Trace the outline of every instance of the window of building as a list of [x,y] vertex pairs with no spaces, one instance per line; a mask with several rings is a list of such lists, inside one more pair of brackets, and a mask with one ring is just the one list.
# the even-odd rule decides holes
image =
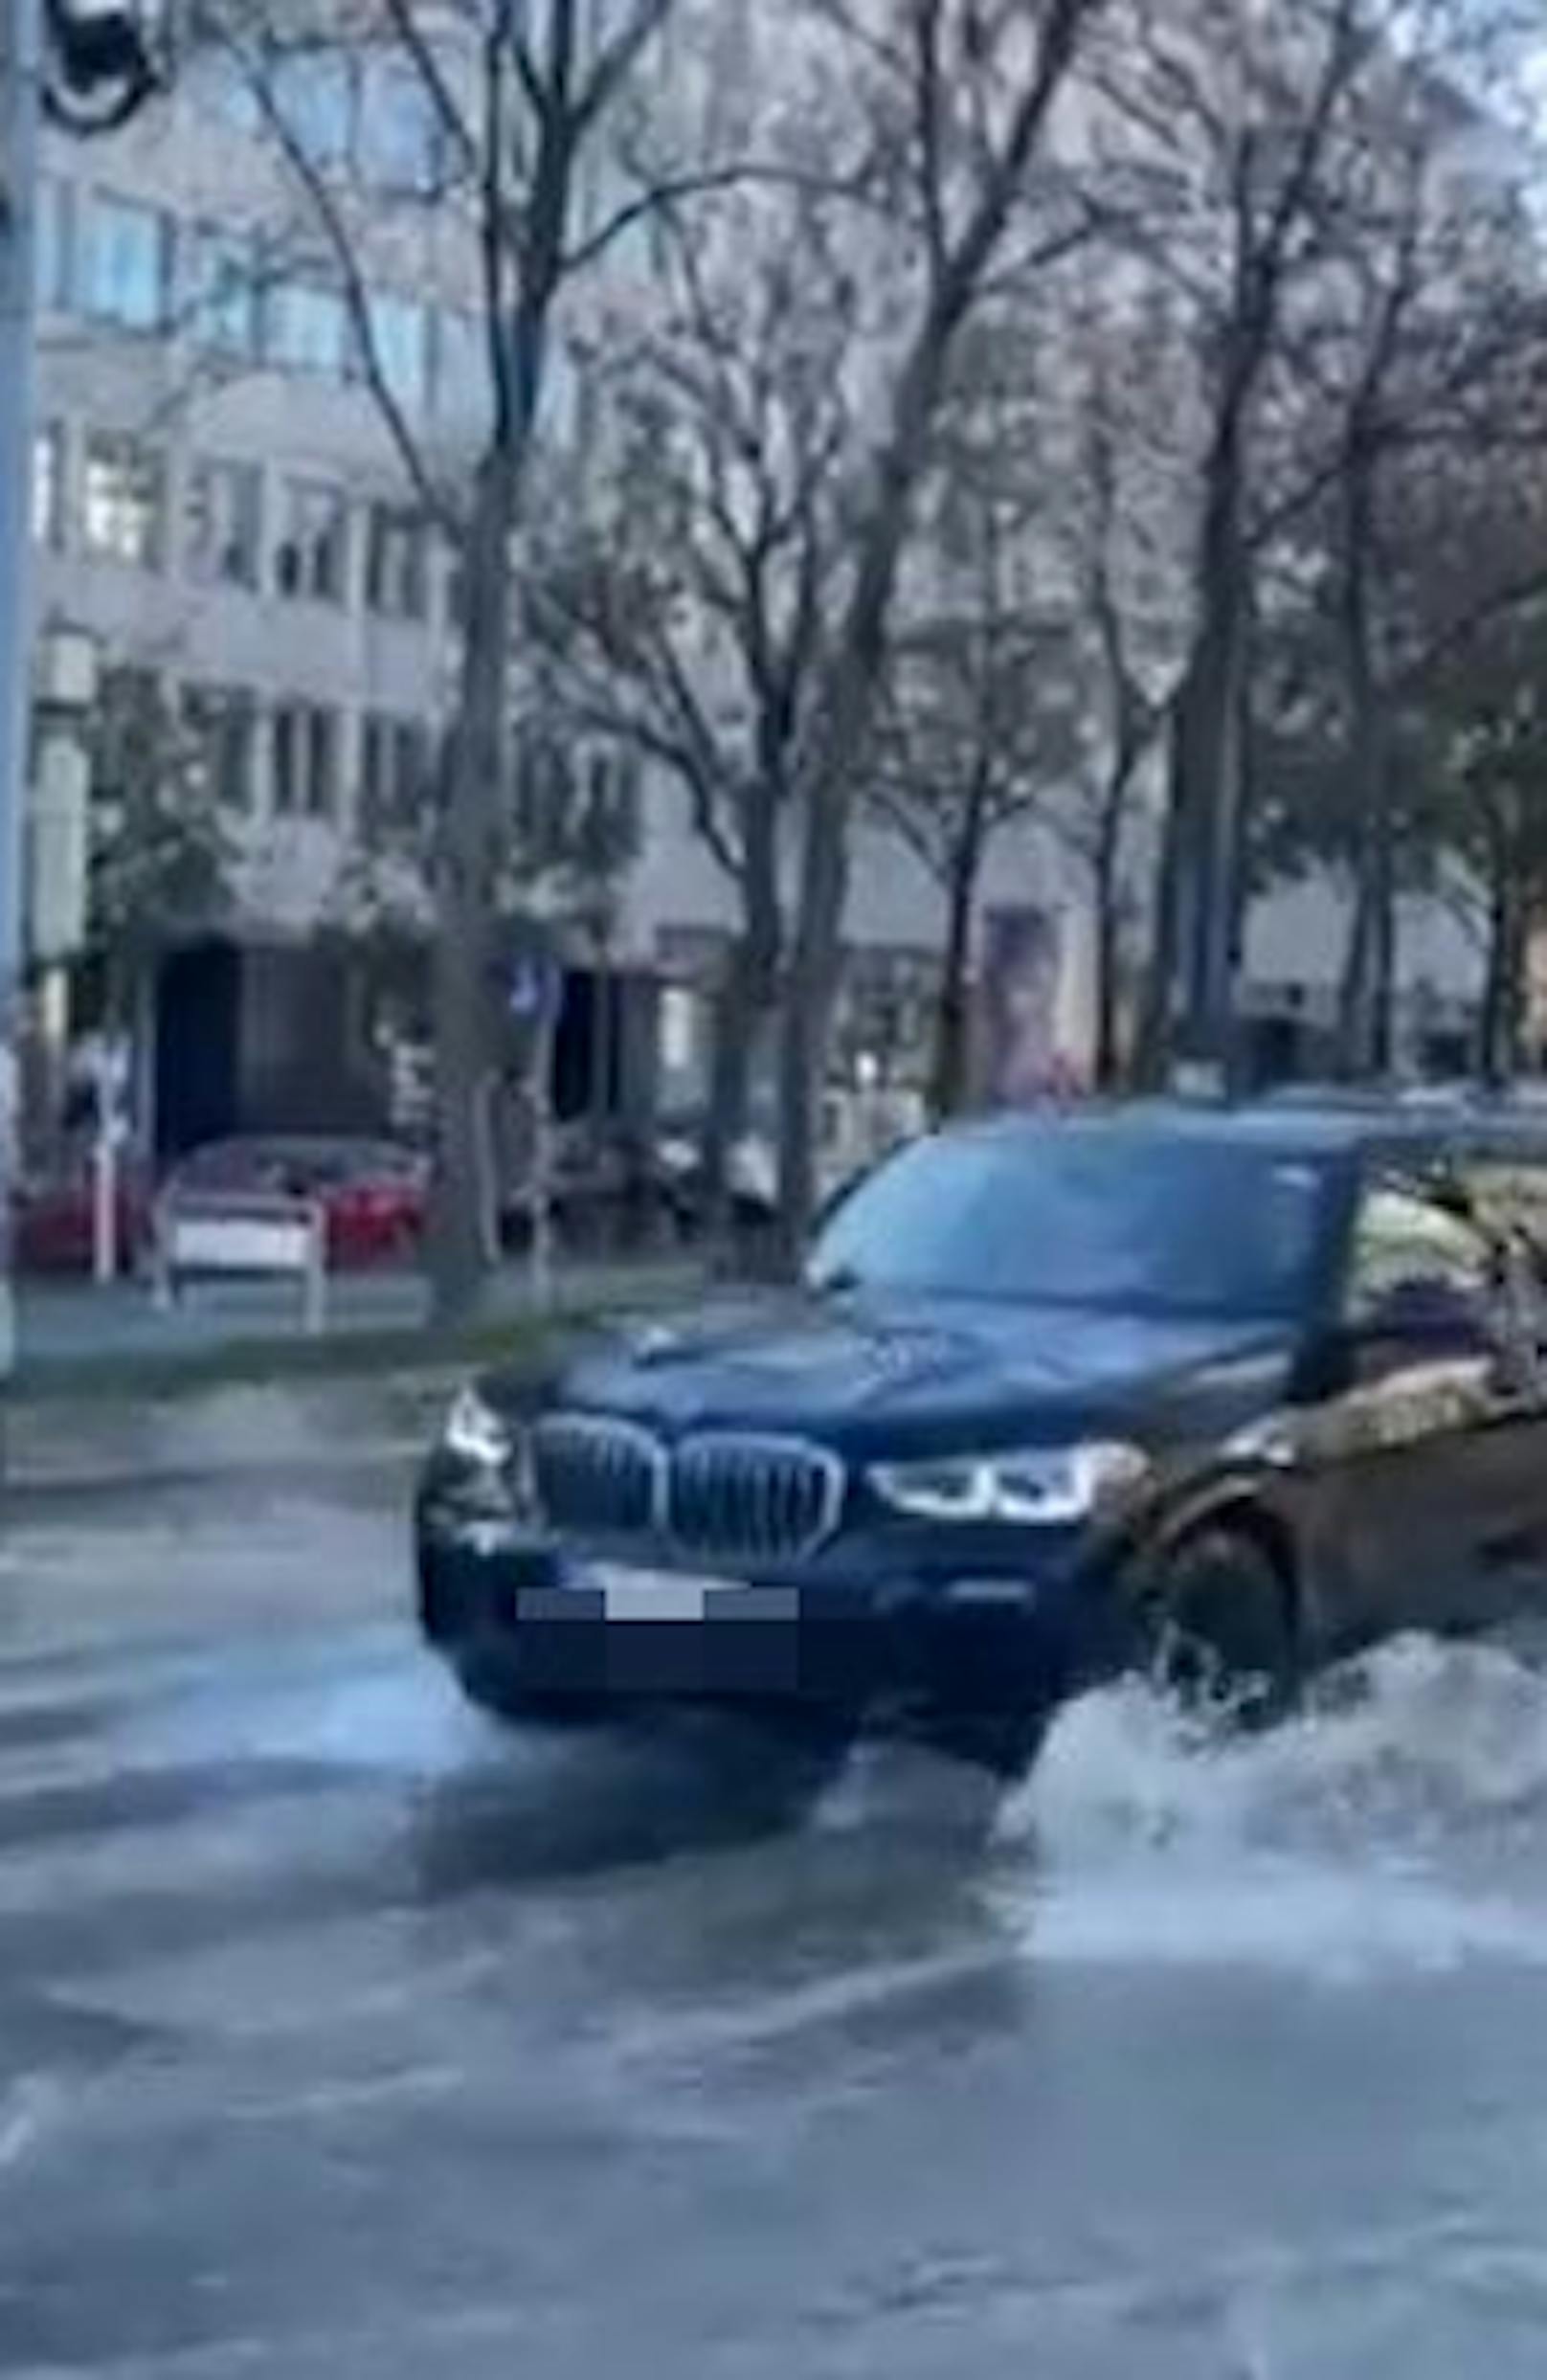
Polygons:
[[191,575],[201,584],[223,583],[256,590],[259,582],[261,555],[262,480],[258,465],[203,459],[194,462],[189,484],[188,514],[188,562]]
[[427,616],[429,533],[420,516],[375,503],[369,514],[366,596],[369,609],[381,617],[418,621]]
[[[165,744],[169,725],[163,678],[158,670],[144,664],[104,660],[98,678],[91,795],[95,824],[107,837],[121,830],[126,809],[145,806],[136,800],[137,779],[144,783],[146,748]],[[167,752],[168,764],[178,765],[183,755]]]
[[276,582],[279,594],[289,597],[341,605],[346,601],[348,559],[348,516],[347,500],[342,491],[321,483],[294,481],[285,486],[283,532],[276,553]]
[[430,734],[422,722],[369,712],[362,722],[360,792],[362,822],[368,834],[410,828],[422,820],[430,787]]
[[1453,1211],[1424,1184],[1394,1179],[1372,1184],[1365,1194],[1356,1222],[1347,1298],[1350,1319],[1356,1322],[1374,1315],[1398,1292],[1438,1288],[1486,1303],[1491,1288],[1492,1261],[1487,1235],[1477,1225]]
[[84,545],[89,551],[146,568],[161,566],[166,496],[165,463],[161,454],[129,434],[94,433],[88,438],[84,458],[81,522]]
[[436,416],[448,428],[476,437],[485,431],[491,415],[491,388],[486,332],[481,318],[471,313],[442,311],[437,316],[434,388]]
[[209,351],[248,361],[258,355],[260,338],[260,292],[255,243],[243,234],[206,226],[195,234],[191,288],[191,334],[197,345]]
[[348,365],[349,343],[348,311],[341,293],[315,282],[278,281],[268,292],[265,332],[266,360],[276,367],[329,378],[343,378]]
[[37,303],[44,310],[67,310],[73,301],[74,193],[69,184],[46,177],[40,185],[36,213],[34,281]]
[[336,167],[348,162],[352,152],[354,118],[354,79],[349,56],[336,47],[311,44],[292,51],[279,62],[273,79],[274,103],[295,145],[313,167]]
[[56,422],[41,426],[34,435],[31,515],[32,536],[38,547],[56,549],[63,544],[64,509],[64,447],[62,427]]
[[251,77],[239,58],[216,43],[194,50],[188,62],[187,79],[200,115],[227,128],[256,137],[263,128],[262,109]]
[[85,200],[80,227],[79,299],[85,313],[134,330],[153,331],[166,326],[169,281],[171,229],[169,219],[157,209],[98,193]]
[[586,752],[582,769],[583,805],[579,821],[581,836],[598,851],[621,862],[637,849],[640,825],[640,795],[639,763],[635,752],[610,748],[597,748]]
[[378,293],[370,300],[370,337],[376,365],[391,393],[409,413],[422,413],[428,402],[430,377],[429,319],[426,309],[415,302]]
[[207,772],[210,790],[222,806],[235,812],[247,812],[253,804],[257,718],[255,698],[246,688],[202,685],[185,689],[185,715]]
[[427,195],[437,187],[441,167],[439,128],[433,101],[422,77],[397,60],[378,57],[366,62],[358,124],[358,162],[363,178],[375,189],[395,195]]
[[572,745],[538,724],[519,726],[513,739],[512,821],[516,845],[523,864],[535,872],[544,869],[554,862],[574,814],[575,763]]
[[298,701],[279,707],[273,718],[273,808],[277,815],[325,819],[337,815],[339,782],[340,729],[338,713],[329,707]]

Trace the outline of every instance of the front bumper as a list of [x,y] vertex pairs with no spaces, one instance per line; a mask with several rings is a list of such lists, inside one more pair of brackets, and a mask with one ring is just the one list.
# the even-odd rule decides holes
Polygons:
[[842,1569],[824,1564],[807,1577],[729,1583],[684,1615],[672,1597],[670,1617],[613,1616],[605,1589],[607,1564],[545,1543],[500,1517],[449,1511],[426,1499],[417,1516],[420,1618],[423,1630],[479,1697],[513,1711],[561,1705],[602,1708],[632,1699],[800,1705],[880,1718],[935,1712],[1010,1716],[1043,1712],[1114,1665],[1115,1615],[1098,1567],[1064,1547],[1036,1565],[953,1572],[866,1562],[855,1548]]

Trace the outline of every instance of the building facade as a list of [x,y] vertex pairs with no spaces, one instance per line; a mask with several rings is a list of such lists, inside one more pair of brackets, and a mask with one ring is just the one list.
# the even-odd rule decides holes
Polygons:
[[[116,139],[82,146],[48,136],[39,261],[41,348],[34,494],[37,627],[87,631],[105,672],[152,673],[191,740],[234,853],[226,912],[181,933],[160,968],[155,1064],[159,1138],[168,1149],[235,1127],[374,1120],[392,1101],[390,972],[361,959],[357,871],[372,825],[423,813],[455,676],[457,588],[451,557],[415,497],[361,365],[348,303],[239,69],[214,53],[191,61],[174,93]],[[483,389],[465,227],[438,203],[437,126],[417,79],[367,48],[309,54],[290,103],[296,136],[324,167],[346,161],[376,199],[361,246],[377,366],[426,451],[452,472],[475,448]],[[735,914],[731,889],[671,779],[646,769],[638,779],[634,857],[610,907],[603,948],[576,952],[571,1105],[597,1095],[596,1019],[627,999],[606,1032],[658,1105],[690,1106],[704,1089],[706,986]],[[944,891],[901,837],[866,822],[852,872],[850,991],[834,1067],[862,1074],[891,1066],[920,1074],[946,911]],[[1038,1023],[1047,1059],[1079,1072],[1090,1059],[1093,925],[1086,878],[1058,835],[1022,821],[994,847],[974,965],[991,969],[995,952],[1038,950]],[[1341,913],[1325,887],[1308,886],[1262,903],[1246,938],[1247,1009],[1289,1026],[1323,1016],[1340,967]],[[1403,936],[1413,998],[1449,1026],[1476,1001],[1481,960],[1466,937],[1424,915]],[[556,360],[555,436],[586,436],[584,375],[562,349]],[[740,81],[722,60],[712,82],[722,101]],[[89,978],[78,992],[77,1026],[91,1023]],[[598,1095],[620,1097],[612,1057]]]

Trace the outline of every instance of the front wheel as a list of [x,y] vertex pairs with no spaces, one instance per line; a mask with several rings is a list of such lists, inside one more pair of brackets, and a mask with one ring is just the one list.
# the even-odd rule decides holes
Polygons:
[[1223,1526],[1200,1530],[1156,1557],[1138,1595],[1138,1667],[1152,1682],[1194,1716],[1228,1718],[1248,1726],[1269,1725],[1293,1704],[1302,1668],[1291,1588],[1267,1549],[1245,1533]]

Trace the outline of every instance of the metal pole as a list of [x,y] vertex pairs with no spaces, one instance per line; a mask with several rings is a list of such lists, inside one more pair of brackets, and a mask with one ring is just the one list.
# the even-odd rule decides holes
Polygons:
[[19,1098],[17,1054],[22,961],[24,831],[32,640],[30,595],[35,222],[41,57],[38,0],[0,0],[0,1389],[9,1381],[14,1363],[14,1313],[11,1267],[11,1204],[16,1166]]
[[98,1287],[114,1284],[118,1275],[119,1156],[122,1110],[114,1050],[105,1044],[98,1054],[94,1067],[93,1223],[93,1277]]
[[531,1112],[531,1208],[530,1272],[532,1304],[543,1314],[551,1307],[553,1287],[553,1131],[552,1078],[557,1016],[545,985],[540,1016],[535,1029],[530,1086]]

